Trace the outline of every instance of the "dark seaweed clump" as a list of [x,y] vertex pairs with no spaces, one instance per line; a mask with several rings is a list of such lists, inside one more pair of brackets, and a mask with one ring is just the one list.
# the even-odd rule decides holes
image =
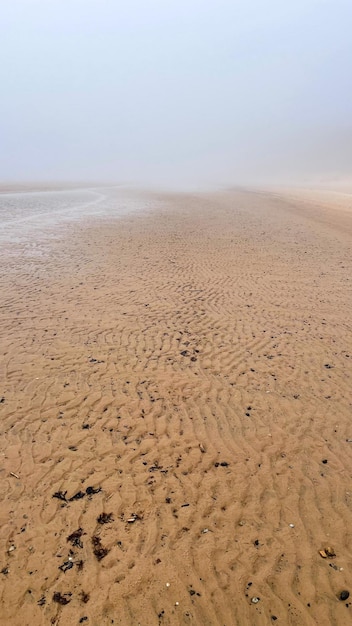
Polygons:
[[92,538],[93,552],[98,561],[102,560],[108,553],[109,551],[110,550],[102,546],[100,537],[94,536]]
[[74,546],[78,547],[83,548],[83,544],[81,540],[82,535],[85,534],[82,528],[78,528],[77,530],[72,533],[67,537],[67,541],[71,543],[73,547]]
[[59,592],[54,592],[53,597],[53,601],[61,605],[67,605],[71,600],[71,593],[62,594]]
[[97,522],[100,524],[106,524],[114,521],[113,514],[111,513],[107,513],[109,514],[102,512],[97,519]]

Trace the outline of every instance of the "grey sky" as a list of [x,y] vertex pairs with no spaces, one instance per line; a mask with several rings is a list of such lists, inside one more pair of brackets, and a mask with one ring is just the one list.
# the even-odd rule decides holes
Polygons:
[[229,184],[242,181],[347,174],[352,165],[352,0],[98,0],[3,0],[0,4],[1,93],[0,104],[0,176],[1,180],[62,179],[132,181],[155,184]]

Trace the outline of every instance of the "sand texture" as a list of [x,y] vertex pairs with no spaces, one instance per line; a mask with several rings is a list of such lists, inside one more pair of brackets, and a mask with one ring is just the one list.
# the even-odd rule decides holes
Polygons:
[[347,625],[352,623],[352,599],[338,600],[342,590],[352,591],[352,254],[352,196],[324,197],[310,193],[238,191],[213,194],[157,194],[148,200],[150,210],[112,221],[107,215],[62,226],[39,245],[19,243],[1,247],[0,525],[0,625],[177,626]]

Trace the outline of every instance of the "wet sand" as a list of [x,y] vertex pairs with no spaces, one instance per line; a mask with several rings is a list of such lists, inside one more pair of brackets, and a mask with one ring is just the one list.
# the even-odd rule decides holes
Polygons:
[[346,625],[352,622],[352,600],[339,601],[341,590],[352,590],[352,381],[351,290],[352,198],[293,191],[255,192],[241,190],[215,194],[148,194],[144,210],[112,219],[106,211],[84,220],[66,221],[55,228],[48,222],[26,238],[25,230],[1,247],[1,305],[0,472],[1,479],[0,546],[0,624],[20,626],[58,624],[148,626],[193,624],[199,626]]

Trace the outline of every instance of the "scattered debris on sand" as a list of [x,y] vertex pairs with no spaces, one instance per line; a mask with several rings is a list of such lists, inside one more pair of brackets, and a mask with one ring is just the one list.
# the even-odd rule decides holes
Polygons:
[[60,592],[54,592],[53,597],[53,601],[63,606],[68,604],[71,600],[71,598],[72,594],[70,593],[61,594]]
[[97,522],[100,524],[106,524],[110,523],[114,521],[113,514],[114,513],[108,513],[102,512],[97,519]]
[[93,552],[98,561],[102,560],[109,552],[109,549],[106,548],[102,546],[101,539],[97,536],[96,535],[92,537]]
[[81,537],[86,534],[81,527],[80,527],[66,538],[67,542],[71,543],[73,547],[78,547],[83,548],[83,542],[81,541]]

